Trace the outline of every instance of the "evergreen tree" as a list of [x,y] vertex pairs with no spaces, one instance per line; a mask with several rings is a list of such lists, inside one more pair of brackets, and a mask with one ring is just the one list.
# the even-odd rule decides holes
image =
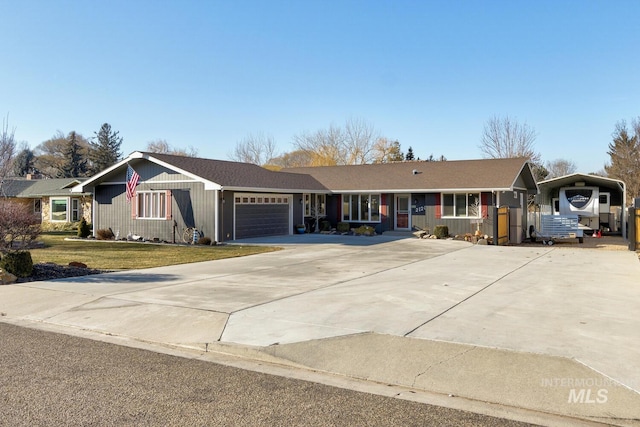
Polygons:
[[98,173],[118,162],[121,157],[120,147],[124,138],[118,136],[119,132],[113,131],[108,123],[104,123],[98,132],[95,132],[95,137],[91,144],[90,159],[92,163],[92,167],[93,173]]
[[405,160],[407,161],[411,161],[415,160],[414,154],[411,146],[410,146],[407,151],[407,152],[405,156]]
[[625,120],[621,121],[616,124],[616,128],[613,134],[613,141],[608,145],[611,163],[605,167],[608,177],[621,180],[625,182],[627,190],[627,204],[630,205],[634,198],[640,194],[640,117],[633,122],[634,135],[630,135]]
[[76,132],[72,131],[69,135],[67,145],[64,151],[64,162],[58,172],[58,178],[73,178],[86,176],[88,171],[87,160],[83,158],[80,145],[78,142]]
[[15,176],[24,177],[28,174],[34,173],[36,172],[35,165],[35,160],[36,160],[34,152],[28,148],[24,148],[18,153],[14,159],[13,167]]

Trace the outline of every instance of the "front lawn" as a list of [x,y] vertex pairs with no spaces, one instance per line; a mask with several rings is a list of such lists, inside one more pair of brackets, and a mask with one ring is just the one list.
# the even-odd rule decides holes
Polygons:
[[157,244],[130,242],[100,241],[88,240],[64,240],[75,235],[66,233],[46,233],[41,235],[39,240],[44,241],[45,247],[40,249],[29,249],[34,263],[47,262],[63,265],[67,265],[73,261],[84,263],[90,268],[104,270],[137,269],[214,260],[243,256],[274,251],[280,249],[273,247],[242,245],[225,245],[217,246]]

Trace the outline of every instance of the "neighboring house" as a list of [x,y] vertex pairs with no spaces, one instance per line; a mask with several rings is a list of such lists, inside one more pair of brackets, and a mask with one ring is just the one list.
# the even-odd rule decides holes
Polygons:
[[91,221],[92,198],[91,193],[71,193],[71,189],[81,183],[85,178],[34,179],[28,178],[13,178],[4,180],[2,196],[6,197],[15,202],[30,206],[34,213],[40,216],[43,224],[50,223],[54,225],[78,222],[84,217],[87,222]]
[[[538,192],[529,163],[524,159],[503,159],[433,162],[405,162],[384,164],[286,169],[278,173],[252,164],[135,151],[124,160],[75,187],[74,192],[93,193],[93,218],[94,230],[109,228],[121,237],[129,234],[169,241],[180,241],[182,231],[188,227],[195,227],[204,235],[218,242],[260,236],[293,234],[295,225],[313,217],[324,217],[334,225],[343,220],[356,227],[363,224],[372,225],[379,231],[410,230],[414,227],[433,229],[434,225],[447,225],[453,234],[474,232],[479,226],[484,234],[493,235],[493,207],[500,205],[515,208],[522,229],[526,228],[527,196]],[[135,197],[128,201],[125,187],[128,165],[140,175]]]

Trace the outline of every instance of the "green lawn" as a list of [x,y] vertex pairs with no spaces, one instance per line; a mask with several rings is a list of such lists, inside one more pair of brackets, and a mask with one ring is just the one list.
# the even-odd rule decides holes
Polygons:
[[243,245],[226,245],[216,246],[156,244],[129,242],[101,241],[87,240],[65,240],[65,238],[74,236],[74,234],[52,233],[41,234],[40,240],[44,242],[45,248],[30,250],[34,263],[47,262],[65,265],[73,261],[81,262],[92,268],[110,270],[145,268],[197,262],[244,256],[278,250],[279,248],[271,247]]

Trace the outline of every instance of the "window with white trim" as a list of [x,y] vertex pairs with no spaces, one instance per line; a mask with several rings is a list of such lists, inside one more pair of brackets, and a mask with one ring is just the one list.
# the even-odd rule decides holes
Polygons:
[[343,206],[342,213],[342,221],[359,222],[380,222],[380,194],[343,194],[342,199]]
[[442,217],[467,218],[481,218],[481,210],[480,193],[442,193]]
[[80,221],[81,209],[80,204],[80,200],[78,199],[71,199],[71,221],[74,222]]
[[67,210],[69,199],[67,198],[50,198],[50,221],[55,222],[67,222],[68,214]]
[[304,194],[304,216],[309,217],[316,216],[320,217],[326,215],[326,194],[310,194],[306,193],[308,194]]
[[167,195],[166,191],[137,191],[137,218],[142,219],[166,219],[167,217],[166,213],[167,203]]

